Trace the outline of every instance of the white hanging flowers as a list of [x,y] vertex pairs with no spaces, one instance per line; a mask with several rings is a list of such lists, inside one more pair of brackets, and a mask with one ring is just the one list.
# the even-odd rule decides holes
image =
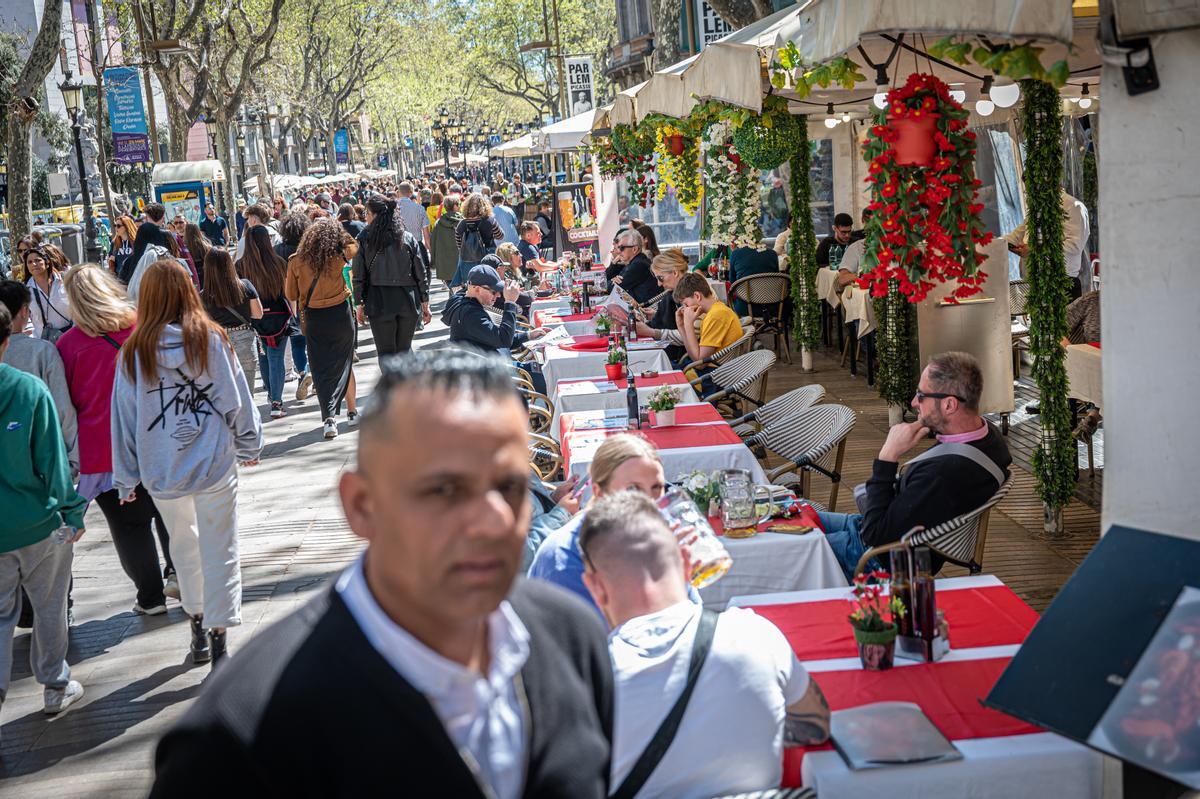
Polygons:
[[744,164],[732,143],[732,126],[727,120],[718,120],[709,126],[702,139],[702,146],[705,157],[704,169],[707,199],[704,243],[710,246],[728,246],[731,250],[743,247],[763,249],[761,228],[759,224],[760,212],[757,171]]

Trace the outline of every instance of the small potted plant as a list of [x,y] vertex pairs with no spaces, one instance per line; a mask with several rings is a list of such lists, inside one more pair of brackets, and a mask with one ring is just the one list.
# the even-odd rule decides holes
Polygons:
[[654,427],[674,426],[675,422],[675,408],[678,402],[678,397],[674,386],[663,386],[653,393],[649,399],[648,406],[654,413]]
[[884,594],[890,580],[890,574],[883,570],[855,576],[853,587],[852,611],[849,616],[862,663],[864,669],[881,671],[892,668],[897,631],[896,620],[904,613],[904,606],[899,597]]
[[609,349],[605,366],[605,372],[608,379],[614,381],[621,379],[624,375],[625,351],[614,346]]
[[602,310],[596,314],[594,321],[596,335],[608,335],[611,331],[612,325],[612,321],[608,314]]
[[695,470],[683,480],[683,487],[701,511],[710,517],[720,516],[719,502],[720,492],[719,484],[716,478],[707,471]]

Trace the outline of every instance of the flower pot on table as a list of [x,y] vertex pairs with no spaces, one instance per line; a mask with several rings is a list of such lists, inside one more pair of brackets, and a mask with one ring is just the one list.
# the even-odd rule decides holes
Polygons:
[[605,369],[606,377],[611,381],[615,381],[621,379],[624,375],[624,365],[620,363],[615,364],[605,364]]
[[889,629],[881,631],[864,631],[854,627],[854,633],[855,639],[859,649],[860,659],[865,670],[874,670],[879,671],[891,669],[894,661],[895,640],[897,633],[897,627],[893,624]]
[[675,408],[668,410],[654,411],[653,427],[666,427],[675,425]]
[[933,135],[937,129],[938,114],[930,113],[915,117],[911,116],[890,119],[888,125],[898,136],[892,147],[895,152],[895,162],[897,166],[911,166],[926,167],[931,166],[937,153],[937,145]]

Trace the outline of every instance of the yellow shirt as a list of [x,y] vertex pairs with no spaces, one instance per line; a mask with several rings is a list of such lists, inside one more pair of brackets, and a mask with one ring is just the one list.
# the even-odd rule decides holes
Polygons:
[[716,300],[701,322],[699,341],[701,347],[710,346],[718,350],[722,349],[734,343],[744,334],[739,319],[732,309],[719,300]]

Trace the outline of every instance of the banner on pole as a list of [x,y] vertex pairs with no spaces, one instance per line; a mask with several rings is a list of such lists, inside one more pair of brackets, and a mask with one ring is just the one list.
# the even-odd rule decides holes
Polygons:
[[718,15],[714,9],[704,0],[696,0],[696,16],[698,28],[697,42],[700,50],[732,33],[736,29]]
[[118,163],[129,164],[147,163],[151,161],[145,111],[139,70],[131,67],[114,67],[104,70],[104,79],[109,118],[113,139],[114,160]]
[[335,163],[339,165],[349,163],[349,143],[348,132],[346,128],[339,128],[334,133]]
[[595,98],[593,76],[593,57],[587,56],[565,59],[567,78],[568,106],[572,116],[590,111],[595,108]]

